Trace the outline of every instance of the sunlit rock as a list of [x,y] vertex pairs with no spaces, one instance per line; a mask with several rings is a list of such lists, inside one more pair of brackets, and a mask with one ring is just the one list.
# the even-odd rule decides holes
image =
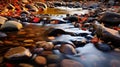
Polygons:
[[1,26],[1,30],[6,31],[17,31],[21,29],[22,28],[23,28],[22,24],[18,22],[14,21],[8,21]]
[[7,59],[14,58],[18,58],[23,56],[30,57],[31,57],[32,54],[31,53],[29,50],[23,47],[14,47],[16,48],[12,48],[7,52],[5,53],[4,57]]

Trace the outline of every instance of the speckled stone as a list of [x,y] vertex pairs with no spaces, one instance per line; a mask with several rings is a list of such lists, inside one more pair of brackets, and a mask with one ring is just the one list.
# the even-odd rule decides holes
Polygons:
[[35,58],[35,62],[41,65],[45,65],[47,62],[46,58],[42,56],[38,56]]

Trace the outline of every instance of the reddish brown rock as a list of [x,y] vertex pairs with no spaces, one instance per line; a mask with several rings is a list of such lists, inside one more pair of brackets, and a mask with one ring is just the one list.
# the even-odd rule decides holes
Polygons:
[[0,57],[0,63],[4,62],[3,61],[3,57]]
[[29,50],[23,47],[17,47],[13,48],[9,48],[11,49],[9,51],[5,53],[4,57],[7,59],[9,59],[13,57],[17,57],[18,58],[23,56],[30,57],[31,57],[32,54],[31,53]]
[[2,41],[0,41],[0,45],[3,45],[5,43]]
[[35,34],[29,34],[25,36],[31,38],[33,37],[36,37]]
[[51,51],[43,51],[41,54],[41,55],[46,56],[54,53]]
[[24,40],[25,43],[33,43],[34,41],[35,40],[27,39],[29,40]]
[[52,50],[54,46],[52,42],[47,42],[44,46],[43,48],[46,50]]
[[42,56],[38,56],[35,58],[35,62],[41,65],[45,65],[47,62],[46,58]]
[[7,45],[12,45],[15,44],[11,41],[4,41],[4,44]]
[[21,31],[16,34],[20,35],[26,35],[26,32],[22,31]]

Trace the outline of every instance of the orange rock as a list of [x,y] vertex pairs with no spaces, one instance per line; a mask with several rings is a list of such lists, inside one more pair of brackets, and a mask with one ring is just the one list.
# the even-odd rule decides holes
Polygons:
[[45,65],[47,62],[46,58],[42,56],[38,56],[35,58],[35,62],[41,65]]

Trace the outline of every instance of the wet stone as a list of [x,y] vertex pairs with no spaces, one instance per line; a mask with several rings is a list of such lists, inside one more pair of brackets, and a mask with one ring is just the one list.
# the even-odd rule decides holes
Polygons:
[[33,65],[24,63],[20,63],[19,66],[22,67],[35,67]]
[[17,41],[22,42],[26,39],[24,38],[17,38]]
[[25,35],[27,33],[22,31],[21,33],[21,31],[16,34],[21,35]]
[[62,67],[67,67],[65,66],[70,67],[84,67],[84,65],[79,62],[72,60],[68,59],[64,59],[63,61],[62,59],[61,66]]
[[6,59],[11,59],[12,58],[13,60],[13,56],[15,60],[15,56],[17,58],[25,56],[27,57],[31,57],[31,55],[32,55],[30,51],[24,47],[16,47],[14,48],[10,48],[9,51],[6,52],[4,56]]
[[41,54],[41,55],[46,56],[54,53],[51,51],[43,51]]
[[24,40],[25,43],[33,43],[34,41],[35,40],[27,39],[29,40]]
[[12,45],[15,44],[11,41],[4,41],[4,44],[7,45]]
[[58,65],[56,64],[48,64],[48,67],[58,67]]
[[9,36],[12,38],[16,38],[18,36],[14,35]]
[[0,63],[4,62],[3,61],[3,57],[0,57]]
[[45,46],[43,48],[46,50],[52,50],[54,46],[52,42],[47,42]]
[[20,43],[14,43],[13,46],[20,46]]
[[[59,63],[61,59],[60,58],[58,55],[52,54],[47,56],[48,63]],[[51,60],[52,60],[52,61],[51,62]]]
[[41,65],[45,65],[47,62],[46,58],[42,56],[38,56],[35,58],[35,62]]
[[7,37],[7,34],[0,32],[0,37]]
[[0,41],[0,45],[3,45],[5,43],[2,41]]
[[60,47],[59,51],[64,54],[66,54],[73,55],[77,53],[75,49],[72,45],[68,44],[62,44]]
[[25,36],[31,38],[33,37],[36,37],[36,35],[34,34],[29,34]]
[[35,46],[32,44],[26,44],[22,45],[27,47],[28,46]]
[[39,41],[37,43],[36,41],[36,45],[39,47],[42,47],[46,45],[46,41]]
[[35,48],[33,51],[34,54],[39,54],[43,51],[45,50],[42,48]]

